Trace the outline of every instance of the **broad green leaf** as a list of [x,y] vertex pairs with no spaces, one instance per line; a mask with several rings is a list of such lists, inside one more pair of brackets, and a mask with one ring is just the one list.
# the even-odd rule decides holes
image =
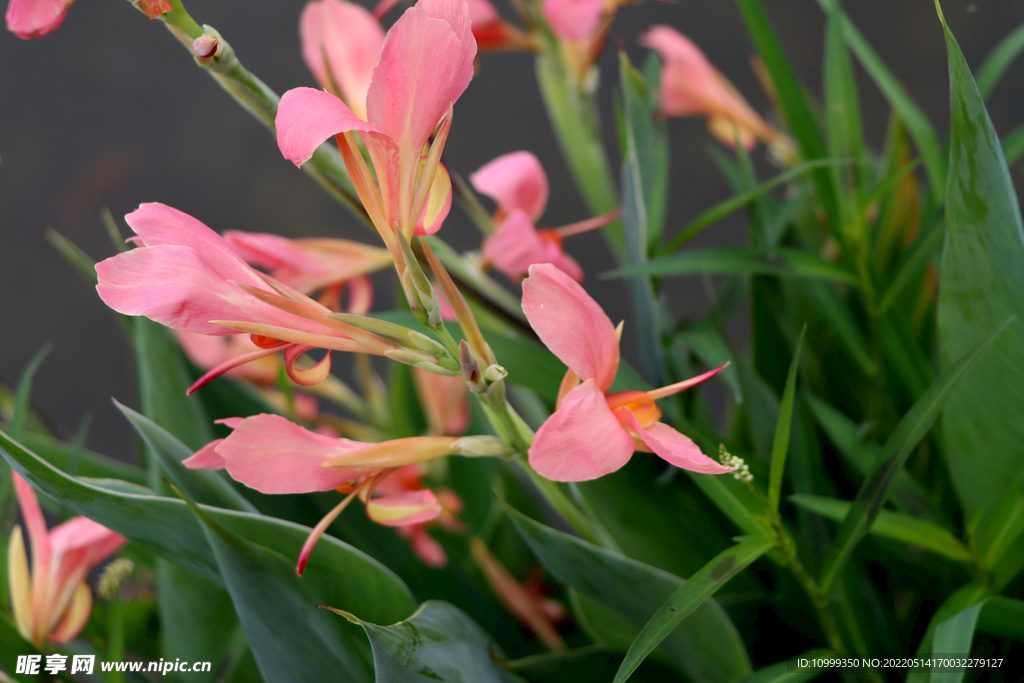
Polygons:
[[781,277],[795,277],[828,279],[851,284],[857,282],[855,274],[808,251],[782,247],[753,248],[745,247],[722,247],[686,251],[652,260],[644,264],[624,267],[602,275],[603,278],[626,277],[641,275],[665,276],[704,273],[775,275]]
[[[984,599],[990,595],[990,589],[976,580],[959,588],[950,594],[930,618],[928,626],[915,651],[915,657],[920,658],[927,657],[933,652],[932,648],[935,632],[938,625]],[[908,670],[906,683],[928,683],[930,675],[930,669],[921,668]]]
[[979,92],[983,99],[987,99],[1006,70],[1024,49],[1024,23],[1005,36],[990,52],[976,74],[976,80]]
[[803,667],[799,666],[802,659],[811,662],[816,658],[827,658],[835,655],[827,650],[812,650],[803,653],[797,657],[758,669],[743,679],[738,683],[804,683],[813,679],[824,673],[826,669],[809,666]]
[[[848,45],[889,103],[899,114],[920,152],[938,204],[941,200],[946,184],[946,163],[943,158],[942,147],[934,130],[921,110],[909,97],[899,82],[849,18],[845,16],[842,25],[843,33]],[[830,0],[818,0],[819,4],[827,10]]]
[[[548,571],[558,580],[613,609],[640,629],[684,581],[675,576],[600,548],[537,523],[511,508],[507,508],[516,527]],[[695,680],[710,681],[733,681],[750,672],[749,658],[744,645],[733,623],[717,603],[709,598],[663,641],[661,647],[682,670]]]
[[614,679],[614,683],[624,683],[648,655],[689,616],[734,576],[774,546],[778,540],[773,536],[746,537],[738,544],[721,553],[691,577],[687,582],[680,586],[646,624],[626,655]]
[[[147,477],[145,470],[82,448],[77,454],[77,475],[84,477],[120,479],[140,485],[146,485]],[[59,470],[66,470],[75,457],[74,446],[49,436],[32,432],[25,432],[19,442]],[[0,424],[0,430],[10,435],[10,428],[6,425]]]
[[950,162],[946,207],[946,242],[940,269],[941,286],[938,309],[938,339],[940,367],[945,368],[1010,316],[1016,316],[943,411],[944,456],[954,486],[969,518],[987,501],[1000,496],[1024,465],[1024,228],[1014,188],[997,137],[963,55],[948,28],[944,25],[949,61],[951,92]]
[[[161,557],[214,582],[223,585],[216,559],[197,520],[183,501],[172,498],[110,490],[98,484],[69,477],[1,433],[0,451],[11,465],[39,490],[73,510],[123,535]],[[323,600],[339,606],[346,606],[369,619],[392,622],[407,615],[416,607],[407,588],[390,570],[371,558],[329,535],[324,535],[313,552],[303,580],[315,585]],[[295,559],[311,529],[275,518],[219,509],[203,507],[218,524],[245,538],[256,539],[269,550]],[[345,577],[343,581],[336,580],[339,574]]]
[[[582,92],[574,85],[559,58],[552,53],[539,53],[536,59],[536,70],[538,85],[556,137],[579,190],[591,212],[597,215],[615,211],[619,194],[615,188],[611,168],[602,143],[597,108],[593,96]],[[625,245],[621,223],[615,222],[605,227],[603,231],[613,252],[621,260],[625,255]]]
[[1023,548],[1024,544],[1024,467],[1006,490],[990,516],[986,519],[977,544],[982,566],[992,570],[996,586],[1000,588],[1024,568]]
[[1024,124],[1021,124],[1003,138],[1001,144],[1006,162],[1010,166],[1017,161],[1024,152]]
[[[937,657],[960,656],[969,656],[979,615],[987,601],[981,601],[945,620],[938,624],[934,633],[932,648],[932,654]],[[966,669],[958,670],[941,670],[932,672],[930,679],[932,683],[958,683],[962,681]]]
[[380,625],[369,622],[343,610],[337,611],[348,620],[363,627],[372,645],[374,666],[376,673],[375,683],[430,683],[435,680],[449,683],[512,683],[515,679],[494,660],[502,655],[492,638],[475,622],[455,606],[443,601],[427,601],[409,618],[392,625]]
[[193,499],[199,500],[211,505],[258,514],[258,510],[227,481],[214,471],[208,470],[190,470],[182,465],[182,461],[192,456],[195,452],[183,444],[167,431],[148,418],[115,401],[115,405],[122,413],[158,459],[172,482]]
[[[362,638],[326,613],[317,613],[317,605],[322,598],[314,584],[296,576],[291,559],[280,553],[251,541],[231,531],[194,503],[187,501],[205,535],[264,678],[269,683],[320,683],[325,680],[370,681],[373,676],[369,654]],[[339,571],[338,579],[345,580],[349,578]]]
[[[931,522],[908,515],[881,510],[868,531],[877,535],[930,550],[956,561],[968,563],[972,562],[972,558],[967,548],[945,528]],[[796,505],[813,511],[835,521],[843,521],[851,506],[851,502],[807,494],[794,494],[788,498]]]
[[771,514],[777,514],[779,505],[787,455],[790,445],[790,433],[793,415],[793,408],[800,355],[806,330],[806,325],[802,331],[791,362],[783,395],[780,404],[778,419],[775,430],[770,463],[768,495],[768,509]]
[[877,457],[870,475],[861,487],[854,501],[840,526],[833,548],[826,560],[821,585],[823,593],[827,594],[841,568],[858,542],[867,532],[881,508],[895,474],[902,469],[912,450],[926,434],[962,378],[1005,328],[1008,323],[1003,323],[938,377],[903,417]]
[[977,629],[995,635],[1014,639],[1018,641],[1024,642],[1024,601],[1017,599],[999,596],[991,596],[985,601],[985,605],[978,617]]
[[[737,5],[778,96],[778,101],[790,130],[800,150],[802,158],[806,160],[822,159],[827,155],[822,135],[799,82],[784,53],[760,0],[736,0]],[[835,190],[828,170],[820,168],[812,171],[811,176],[818,196],[826,215],[827,223],[833,231],[840,224]]]

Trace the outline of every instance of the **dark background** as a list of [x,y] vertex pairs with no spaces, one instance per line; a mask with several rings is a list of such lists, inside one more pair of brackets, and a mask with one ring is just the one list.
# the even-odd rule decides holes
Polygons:
[[[98,216],[105,205],[119,218],[145,201],[160,201],[192,214],[216,230],[270,231],[290,236],[339,236],[371,241],[375,238],[281,155],[266,130],[228,98],[159,22],[151,22],[124,0],[80,0],[55,34],[27,42],[5,32],[0,40],[0,377],[14,384],[37,348],[50,339],[56,346],[37,375],[34,402],[61,432],[72,434],[85,414],[93,414],[88,446],[124,459],[134,447],[130,428],[110,405],[110,396],[134,406],[128,345],[109,310],[43,238],[44,227],[52,225],[98,260],[113,254]],[[551,201],[541,224],[553,227],[587,217],[563,162],[538,97],[530,54],[482,54],[480,72],[458,104],[445,159],[451,169],[465,175],[499,154],[525,147],[541,157],[552,183]],[[856,0],[845,8],[941,133],[948,128],[948,86],[944,43],[932,0]],[[195,20],[216,27],[233,46],[243,63],[278,93],[297,86],[314,86],[299,53],[297,23],[303,1],[190,0],[185,4]],[[753,49],[733,3],[686,0],[672,4],[649,1],[619,9],[611,44],[622,43],[637,63],[644,57],[635,37],[652,25],[667,22],[693,39],[760,112],[768,113],[767,102],[748,64]],[[700,118],[671,121],[672,169],[669,232],[729,194],[705,150],[712,143]],[[812,92],[820,93],[824,16],[815,0],[763,0],[796,72]],[[971,66],[976,68],[998,40],[1024,20],[1024,0],[946,0],[943,11]],[[566,246],[588,272],[587,288],[617,320],[627,315],[622,284],[595,277],[612,264],[598,235],[575,237]],[[1024,119],[1024,61],[1013,64],[989,103],[996,130],[1005,135]],[[889,107],[861,70],[859,84],[869,142],[878,150],[886,129]],[[698,315],[708,302],[700,280],[670,280],[670,295],[679,314]],[[479,237],[456,207],[440,236],[461,249],[477,248]],[[742,243],[744,224],[740,214],[705,232],[694,244]],[[611,134],[610,93],[617,76],[611,48],[602,59],[605,132]],[[379,306],[389,307],[389,293],[378,289]],[[499,10],[511,17],[508,5],[498,0]]]

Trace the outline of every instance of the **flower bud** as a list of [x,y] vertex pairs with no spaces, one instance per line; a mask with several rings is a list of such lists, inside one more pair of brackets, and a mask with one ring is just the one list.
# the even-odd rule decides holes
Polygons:
[[208,60],[214,57],[219,45],[217,39],[212,36],[203,34],[194,40],[192,46],[193,52],[197,60],[202,64],[204,60]]
[[491,436],[472,436],[460,438],[452,444],[452,450],[461,455],[471,457],[500,457],[506,454],[505,446],[495,437]]
[[462,374],[469,388],[475,393],[481,393],[486,389],[487,385],[480,370],[479,365],[472,353],[467,342],[464,339],[460,341],[460,364]]
[[415,331],[409,331],[408,336],[408,341],[416,348],[436,356],[441,357],[446,356],[446,351],[445,347],[433,339],[422,333]]

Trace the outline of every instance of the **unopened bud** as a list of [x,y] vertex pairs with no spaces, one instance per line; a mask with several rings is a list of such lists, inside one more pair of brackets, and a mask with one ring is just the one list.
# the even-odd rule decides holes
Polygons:
[[478,364],[469,347],[468,343],[464,339],[460,341],[460,358],[461,372],[469,387],[474,393],[480,393],[486,389],[486,382],[483,381],[483,377]]
[[492,364],[485,369],[483,375],[484,379],[489,385],[502,380],[509,374],[502,366],[496,364]]
[[506,454],[505,446],[496,438],[491,436],[472,436],[470,437],[463,437],[452,444],[452,448],[457,454],[472,457],[500,457]]
[[193,52],[197,60],[208,60],[214,56],[218,48],[218,42],[215,37],[208,35],[202,35],[195,39],[192,45]]
[[412,366],[422,370],[436,374],[454,377],[460,374],[458,371],[450,369],[438,364],[427,362],[413,363]]
[[408,336],[408,340],[415,348],[440,357],[446,355],[446,350],[444,346],[424,334],[417,331],[409,331]]
[[384,355],[389,358],[406,364],[413,365],[424,362],[431,363],[437,363],[439,358],[417,350],[405,348],[398,348],[396,349],[389,349],[384,352]]

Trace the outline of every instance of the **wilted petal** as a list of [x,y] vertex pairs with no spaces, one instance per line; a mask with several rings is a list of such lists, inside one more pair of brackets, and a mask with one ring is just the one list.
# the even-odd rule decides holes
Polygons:
[[375,66],[379,58],[385,34],[379,22],[361,5],[343,0],[315,0],[306,5],[300,17],[300,34],[303,56],[308,67],[322,86],[330,90],[337,86],[339,95],[356,115],[366,119],[366,96]]
[[229,473],[235,480],[264,493],[299,493],[331,490],[364,476],[368,472],[341,468],[324,468],[323,463],[364,445],[344,438],[332,438],[305,429],[278,415],[261,414],[244,420],[216,449],[224,459]]
[[604,394],[592,380],[587,380],[567,395],[555,413],[544,422],[538,430],[529,451],[529,464],[541,475],[554,481],[582,481],[594,479],[617,470],[627,463],[634,451],[633,439],[620,424],[608,406]]
[[428,489],[424,489],[417,491],[409,491],[372,499],[366,503],[367,514],[374,522],[387,526],[401,526],[424,523],[437,517],[442,512],[442,508],[433,492]]
[[598,304],[567,274],[550,264],[538,264],[530,267],[529,276],[523,283],[523,309],[531,325],[545,345],[583,380],[594,379],[602,393],[607,392],[614,380],[619,361],[618,339],[611,321]]
[[605,0],[543,0],[542,9],[544,15],[555,34],[560,38],[567,40],[583,40],[591,37],[595,32],[604,12]]
[[702,453],[699,447],[691,440],[668,425],[658,422],[645,430],[628,409],[620,408],[614,414],[632,429],[654,453],[676,467],[704,474],[720,474],[732,471],[736,468],[724,466]]
[[477,191],[492,198],[502,210],[509,211],[519,209],[525,212],[532,221],[537,221],[543,213],[549,197],[549,183],[543,168],[535,155],[527,151],[516,151],[499,157],[487,163],[470,176],[470,181]]
[[62,620],[46,638],[52,642],[62,644],[71,640],[81,632],[91,616],[92,602],[91,590],[84,581],[77,584]]
[[484,241],[482,252],[485,259],[492,263],[494,267],[512,280],[520,280],[525,276],[531,265],[541,263],[550,263],[577,281],[583,280],[583,272],[578,263],[564,252],[557,238],[548,238],[538,231],[525,213],[518,209],[511,212],[498,228],[496,232]]
[[21,38],[26,39],[42,37],[59,27],[63,21],[74,0],[10,0],[6,13],[6,19],[7,29]]

